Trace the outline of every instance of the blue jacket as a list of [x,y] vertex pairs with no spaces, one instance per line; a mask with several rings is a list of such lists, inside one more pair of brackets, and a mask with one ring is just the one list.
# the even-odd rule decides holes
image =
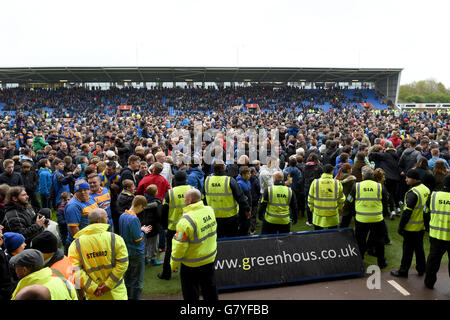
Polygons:
[[289,173],[292,180],[292,185],[290,186],[292,189],[293,190],[300,190],[302,185],[301,186],[302,180],[302,174],[300,170],[296,167],[286,167],[283,171],[285,178],[286,178]]
[[187,184],[197,189],[202,193],[203,193],[204,187],[204,172],[198,167],[190,169],[186,171],[188,175],[187,182]]
[[38,190],[39,194],[48,195],[50,194],[52,183],[52,174],[49,168],[42,168],[38,170],[39,180]]
[[251,188],[251,184],[249,180],[242,179],[244,178],[239,174],[236,178],[236,180],[238,184],[241,188],[244,193],[244,194],[248,195],[250,192]]
[[450,168],[447,161],[445,159],[437,157],[434,157],[429,160],[428,161],[428,165],[431,171],[432,170],[434,169],[434,166],[437,160],[443,160],[443,161],[445,164],[448,170],[449,168],[450,170]]

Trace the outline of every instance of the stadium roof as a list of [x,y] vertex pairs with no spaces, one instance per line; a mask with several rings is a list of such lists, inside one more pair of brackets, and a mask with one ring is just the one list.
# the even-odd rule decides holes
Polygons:
[[0,68],[0,82],[5,83],[56,83],[61,81],[66,82],[121,82],[125,81],[140,82],[185,82],[189,81],[200,82],[243,82],[247,81],[256,82],[323,82],[327,81],[334,82],[349,82],[353,81],[364,82],[376,82],[391,77],[398,77],[402,69],[382,68],[373,69],[369,68],[317,68],[247,67],[26,67],[24,68]]

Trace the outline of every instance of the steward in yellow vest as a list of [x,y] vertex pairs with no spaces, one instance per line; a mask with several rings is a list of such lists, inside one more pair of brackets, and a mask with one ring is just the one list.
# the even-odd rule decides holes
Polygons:
[[227,176],[225,171],[226,167],[222,160],[216,160],[213,166],[214,176],[208,176],[205,181],[205,196],[207,205],[213,208],[217,222],[217,235],[219,238],[226,237],[232,237],[237,236],[239,224],[238,215],[240,206],[242,212],[250,212],[250,205],[246,199],[241,189],[234,178]]
[[311,184],[308,197],[308,205],[313,215],[313,224],[315,230],[320,230],[326,227],[331,228],[337,228],[339,221],[339,214],[342,212],[345,201],[345,197],[343,193],[343,188],[340,181],[333,179],[333,174],[334,166],[328,164],[323,167],[324,172],[319,179],[315,179]]
[[294,225],[297,221],[297,203],[295,195],[291,188],[284,185],[284,176],[282,171],[276,171],[273,176],[273,180],[274,184],[265,189],[258,211],[258,216],[263,222],[261,234],[290,233],[291,220]]
[[22,252],[12,257],[9,263],[14,267],[20,280],[18,283],[16,288],[12,294],[12,300],[15,300],[16,295],[25,287],[33,285],[41,285],[47,288],[50,293],[50,300],[78,300],[75,288],[69,281],[61,278],[52,276],[52,271],[49,267],[44,267],[44,259],[42,253],[35,249],[27,249]]
[[161,219],[162,227],[167,230],[166,235],[166,249],[163,266],[163,271],[157,275],[159,279],[169,280],[171,277],[170,258],[172,250],[172,240],[176,232],[176,226],[183,213],[183,209],[186,207],[185,202],[185,195],[187,191],[193,189],[193,187],[186,184],[187,176],[186,171],[176,171],[174,187],[167,191],[164,200]]
[[424,221],[425,227],[429,232],[430,250],[426,265],[426,273],[424,281],[426,287],[432,290],[437,279],[436,275],[440,267],[443,255],[447,252],[447,253],[450,258],[450,174],[447,174],[444,180],[444,186],[443,191],[433,192],[429,198],[426,206],[426,210],[424,214]]
[[394,276],[407,278],[409,269],[411,265],[414,253],[416,256],[416,269],[420,277],[425,273],[426,265],[425,254],[423,244],[423,240],[425,228],[423,214],[425,206],[430,194],[430,190],[421,182],[419,170],[411,169],[406,174],[406,182],[410,189],[406,192],[404,201],[405,207],[398,228],[398,233],[403,236],[403,250],[401,264],[399,270],[391,271],[391,274]]
[[381,269],[386,267],[387,263],[385,257],[385,236],[387,233],[387,228],[383,217],[388,214],[388,192],[385,186],[373,180],[373,169],[368,165],[361,168],[362,177],[363,181],[355,184],[348,196],[347,200],[350,204],[350,211],[355,213],[355,236],[361,255],[363,258],[368,248],[368,242],[374,243],[375,253],[378,265]]
[[69,248],[69,259],[71,259],[75,271],[75,281],[80,285],[84,292],[87,300],[128,300],[126,287],[124,281],[124,275],[128,268],[128,251],[125,243],[122,237],[116,234],[107,231],[109,227],[107,214],[105,210],[99,208],[91,211],[88,217],[89,221],[89,225],[74,235],[74,239]]
[[176,228],[176,233],[172,241],[172,251],[170,264],[172,272],[176,271],[181,263],[180,272],[181,285],[184,300],[191,301],[195,301],[199,300],[199,294],[201,290],[204,301],[218,301],[218,296],[215,282],[214,263],[217,252],[217,225],[213,209],[203,204],[200,191],[196,189],[192,189],[187,191],[184,198],[186,207],[183,210],[183,216],[178,222]]

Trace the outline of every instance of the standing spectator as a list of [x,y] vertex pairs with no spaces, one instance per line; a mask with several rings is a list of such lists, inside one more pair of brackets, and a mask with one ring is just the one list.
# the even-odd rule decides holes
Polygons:
[[142,215],[142,225],[152,226],[152,230],[146,234],[145,239],[145,255],[146,259],[145,263],[152,266],[155,266],[163,264],[157,259],[158,249],[158,235],[160,234],[161,226],[162,204],[161,200],[157,197],[156,197],[158,190],[156,185],[153,184],[148,186],[145,195],[144,195],[147,201],[147,204]]
[[[96,202],[99,208],[103,209],[107,212],[108,216],[108,222],[113,230],[118,228],[118,224],[113,225],[113,219],[111,209],[111,198],[110,191],[106,188],[101,186],[100,179],[98,175],[93,172],[88,178],[88,182],[90,189],[90,198]],[[118,216],[117,221],[118,223]]]
[[90,198],[90,188],[88,183],[84,180],[81,179],[76,181],[75,186],[75,195],[70,200],[67,204],[65,208],[65,219],[67,223],[68,229],[68,235],[65,244],[66,253],[75,236],[79,231],[88,226],[88,217],[89,213],[99,207],[94,199]]
[[188,176],[187,179],[187,184],[198,189],[203,195],[204,191],[204,179],[205,175],[201,168],[199,164],[199,160],[192,158],[191,161],[188,166],[189,168],[187,171]]
[[3,163],[3,165],[5,170],[6,171],[1,174],[0,175],[0,184],[4,184],[3,183],[7,184],[11,187],[18,186],[23,186],[23,182],[22,178],[20,174],[16,172],[14,172],[14,160],[10,159],[6,159]]
[[49,159],[42,159],[39,161],[38,182],[39,180],[38,187],[38,191],[40,196],[41,204],[42,208],[51,208],[50,192],[52,187],[52,174],[50,170],[51,165]]
[[[240,187],[243,192],[247,202],[250,206],[252,202],[251,190],[250,175],[251,177],[250,169],[246,166],[241,166],[239,169],[239,175],[236,177],[236,181]],[[250,216],[244,211],[240,208],[238,215],[239,219],[238,236],[244,236],[248,235],[249,227],[250,229],[251,207],[250,210]]]
[[137,184],[135,176],[136,172],[139,170],[140,166],[140,159],[139,157],[135,155],[131,155],[128,159],[128,166],[122,169],[120,173],[120,183],[122,184],[123,181],[127,179],[133,181],[136,186]]
[[1,224],[5,216],[5,202],[6,196],[10,188],[9,185],[5,184],[1,184],[0,187],[0,224]]
[[[314,152],[309,155],[309,156],[305,165],[304,172],[304,192],[306,203],[307,203],[310,187],[313,181],[319,178],[323,172],[322,166],[320,164],[319,160],[319,156]],[[306,204],[306,209],[308,221],[305,224],[312,227],[313,216],[309,206]]]
[[38,179],[35,169],[32,170],[32,163],[26,161],[22,163],[22,168],[21,177],[26,191],[30,199],[30,202],[34,210],[37,212],[41,209],[37,195]]
[[445,177],[449,171],[445,165],[445,161],[439,160],[435,162],[433,171],[434,181],[434,190],[432,191],[442,191],[444,188],[444,181]]
[[38,129],[36,134],[33,139],[33,151],[36,152],[39,150],[43,150],[45,146],[46,146],[50,145],[46,142],[45,141],[42,135],[42,130],[40,129]]
[[[149,174],[148,171],[148,165],[146,161],[141,161],[139,166],[139,170],[135,175],[135,186],[139,185],[140,181],[146,176]],[[122,187],[124,188],[123,184]]]
[[54,207],[57,208],[60,202],[60,195],[64,192],[70,192],[70,186],[69,184],[75,180],[75,175],[81,170],[78,166],[73,173],[69,173],[66,177],[63,172],[65,164],[63,160],[59,159],[54,159],[53,163],[55,170],[52,176],[53,195],[52,196],[54,200]]
[[156,162],[150,168],[151,174],[142,179],[137,188],[136,193],[138,195],[144,195],[147,188],[150,184],[154,184],[158,187],[158,192],[157,196],[162,202],[166,193],[170,188],[170,184],[161,174],[163,167],[162,163]]
[[45,216],[38,217],[31,208],[28,202],[29,198],[24,188],[19,186],[17,187],[12,187],[7,193],[5,211],[6,211],[4,220],[2,224],[5,228],[4,232],[14,232],[22,234],[25,238],[26,243],[28,246],[33,238],[44,230]]
[[169,182],[170,186],[172,185],[172,181],[173,177],[171,166],[167,160],[167,158],[164,152],[157,152],[155,155],[156,161],[162,164],[163,165],[163,169],[160,174]]
[[304,196],[302,188],[302,179],[303,181],[302,173],[298,167],[297,166],[297,161],[295,156],[291,156],[288,161],[288,165],[283,171],[285,178],[286,181],[289,175],[291,181],[292,181],[291,185],[289,186],[295,194],[295,195],[297,202],[297,210],[299,210],[300,211],[296,213],[294,214],[301,215],[299,214],[302,209],[299,204],[300,203],[299,199],[303,198]]
[[118,198],[117,205],[118,203],[119,212],[124,212],[130,208],[131,208],[132,202],[135,197],[135,185],[133,181],[128,179],[122,181],[122,185],[123,189]]
[[436,162],[436,161],[441,160],[443,161],[447,169],[450,169],[450,167],[445,159],[438,157],[440,156],[440,152],[438,148],[434,148],[430,150],[432,151],[431,152],[432,157],[429,161],[428,159],[428,165],[431,171],[433,169]]
[[251,206],[250,229],[250,235],[254,235],[256,230],[257,224],[256,218],[257,214],[258,205],[260,198],[260,188],[259,179],[257,175],[257,172],[255,167],[250,167],[251,177],[250,175],[251,193],[251,197],[252,201]]
[[[343,192],[346,200],[356,182],[356,177],[351,174],[352,169],[352,165],[346,162],[340,169],[336,177],[336,179],[340,181],[343,187]],[[342,218],[339,227],[342,228],[349,227],[352,219],[353,215],[349,207],[348,202],[345,202],[342,214]]]
[[384,152],[371,152],[369,156],[369,160],[377,163],[376,168],[381,168],[385,172],[386,178],[385,185],[388,191],[389,195],[389,202],[390,218],[393,219],[396,214],[400,212],[400,199],[398,193],[399,192],[398,187],[400,182],[402,178],[400,174],[400,169],[398,165],[399,158],[397,154],[390,141],[388,141],[384,144],[385,148]]
[[128,267],[124,277],[125,285],[127,289],[128,300],[140,300],[143,287],[143,283],[145,267],[144,234],[148,234],[152,229],[151,225],[141,227],[139,219],[137,216],[143,211],[147,204],[145,197],[141,196],[136,196],[132,202],[132,206],[121,215],[119,221],[119,233],[125,242],[128,252]]
[[60,204],[58,205],[56,214],[58,226],[59,235],[61,240],[63,244],[63,246],[66,246],[66,240],[68,236],[68,228],[67,223],[65,217],[65,208],[67,204],[73,196],[70,192],[63,192],[60,197]]
[[428,166],[428,162],[426,158],[422,157],[421,157],[417,163],[415,164],[413,168],[416,169],[419,174],[421,182],[431,191],[433,191],[435,186],[434,187],[435,180],[433,176],[432,172]]
[[13,291],[17,284],[17,282],[15,279],[15,273],[9,264],[9,260],[5,252],[3,251],[2,246],[4,243],[3,227],[4,226],[0,225],[0,301],[10,300]]

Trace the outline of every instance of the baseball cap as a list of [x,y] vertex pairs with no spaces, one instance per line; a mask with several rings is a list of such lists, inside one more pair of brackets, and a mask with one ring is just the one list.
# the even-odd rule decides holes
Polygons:
[[56,237],[52,232],[48,231],[44,231],[38,235],[33,238],[31,244],[31,248],[34,249],[38,250],[43,253],[52,253],[56,252],[58,248],[57,243],[58,241]]
[[44,259],[42,254],[39,250],[33,249],[27,249],[22,252],[14,256],[10,259],[10,265],[17,265],[25,267],[44,266]]
[[12,232],[7,232],[3,234],[3,238],[5,247],[8,252],[11,253],[17,250],[25,241],[25,239],[23,235],[18,233]]
[[80,190],[85,189],[91,190],[90,189],[90,187],[88,183],[82,182],[84,183],[77,184],[75,185],[74,190],[75,193]]

